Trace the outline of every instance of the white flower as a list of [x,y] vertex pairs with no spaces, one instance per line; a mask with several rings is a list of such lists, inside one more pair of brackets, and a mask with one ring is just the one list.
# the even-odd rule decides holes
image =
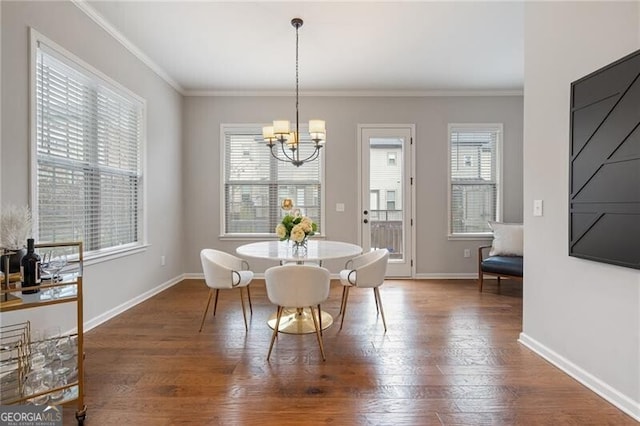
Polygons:
[[286,228],[282,223],[277,225],[275,230],[276,232],[277,237],[281,239],[285,237],[286,235]]
[[306,234],[301,224],[297,224],[299,225],[296,225],[292,228],[290,237],[293,241],[298,243],[302,242],[306,238]]

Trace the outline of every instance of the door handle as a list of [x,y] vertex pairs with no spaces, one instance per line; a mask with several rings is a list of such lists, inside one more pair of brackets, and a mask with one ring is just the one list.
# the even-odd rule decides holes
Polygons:
[[364,219],[363,222],[363,223],[367,224],[368,223],[368,219]]
[[366,215],[368,215],[368,210],[364,210],[363,214]]

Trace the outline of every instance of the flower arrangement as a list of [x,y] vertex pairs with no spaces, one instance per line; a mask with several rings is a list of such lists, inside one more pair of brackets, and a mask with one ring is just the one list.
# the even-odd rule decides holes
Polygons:
[[281,241],[290,240],[297,244],[304,244],[309,236],[314,235],[317,230],[317,225],[309,218],[301,214],[299,210],[295,209],[292,213],[287,213],[283,218],[281,223],[276,226],[276,234]]

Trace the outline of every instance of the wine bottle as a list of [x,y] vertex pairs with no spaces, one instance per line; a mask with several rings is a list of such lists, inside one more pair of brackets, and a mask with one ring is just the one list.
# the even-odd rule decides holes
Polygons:
[[23,257],[21,262],[22,284],[22,294],[31,294],[39,292],[39,287],[41,282],[40,269],[40,256],[35,253],[34,243],[34,239],[27,239],[27,254]]

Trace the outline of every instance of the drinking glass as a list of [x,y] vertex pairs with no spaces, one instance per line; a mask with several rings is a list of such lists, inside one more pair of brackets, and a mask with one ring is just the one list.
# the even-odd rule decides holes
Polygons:
[[[48,391],[50,389],[51,375],[51,371],[48,369],[39,369],[31,372],[26,378],[24,386],[24,391],[25,395],[33,395],[39,393]],[[42,405],[48,402],[49,398],[49,394],[45,394],[28,399],[28,402],[37,405]]]
[[56,346],[56,353],[58,358],[63,361],[66,361],[70,359],[74,356],[77,349],[74,342],[71,337],[72,336],[67,335],[62,337],[58,342]]
[[[66,386],[67,382],[66,377],[66,372],[57,370],[59,371],[53,371],[52,376],[51,385],[51,389],[57,388],[61,387]],[[51,400],[55,401],[63,398],[64,394],[64,389],[60,389],[51,393],[50,396]]]
[[48,362],[52,361],[56,358],[57,352],[57,345],[61,335],[62,334],[60,326],[52,326],[45,329],[43,334],[44,340],[43,349],[44,347],[44,353],[46,357]]
[[[67,264],[67,253],[63,250],[52,250],[44,253],[41,263],[41,268],[46,275],[42,278],[48,280],[52,284],[61,281],[59,273]],[[61,287],[53,287],[51,290],[51,294],[54,298],[60,295]]]
[[31,330],[31,340],[29,348],[30,350],[30,363],[31,369],[36,370],[43,368],[47,362],[46,352],[47,354],[47,343],[44,336],[44,332],[41,330]]

